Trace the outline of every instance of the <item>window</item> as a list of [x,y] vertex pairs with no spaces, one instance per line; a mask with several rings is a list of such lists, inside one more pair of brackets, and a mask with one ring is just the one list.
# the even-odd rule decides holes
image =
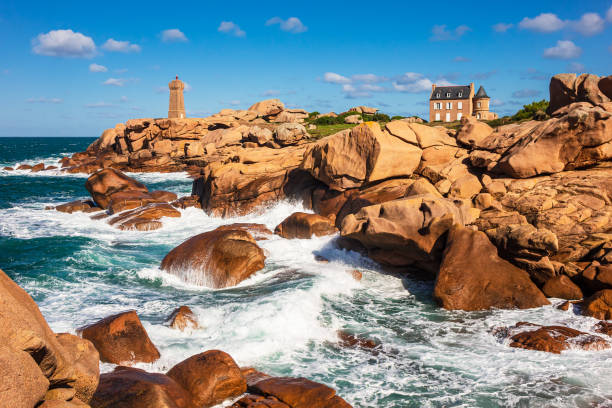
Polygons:
[[446,109],[450,109],[448,110],[452,109],[452,102],[447,102],[446,107]]
[[481,102],[477,102],[477,107],[480,108],[481,106]]
[[440,121],[440,113],[436,113],[435,116],[435,121]]
[[457,120],[461,120],[462,116],[462,114],[460,111],[457,115]]
[[451,93],[449,92],[447,92],[446,95],[447,98],[450,98],[451,97]]
[[438,102],[439,103],[435,103],[434,105],[434,109],[439,110],[442,108],[442,104]]
[[477,113],[477,119],[481,119],[481,114],[479,113]]
[[451,120],[450,114],[448,111],[446,114],[445,120],[446,122],[450,122]]
[[462,102],[458,102],[457,104],[457,108],[460,110],[462,110]]
[[440,93],[437,93],[436,96],[438,99],[440,97]]
[[462,92],[459,92],[458,95],[458,97],[462,97]]

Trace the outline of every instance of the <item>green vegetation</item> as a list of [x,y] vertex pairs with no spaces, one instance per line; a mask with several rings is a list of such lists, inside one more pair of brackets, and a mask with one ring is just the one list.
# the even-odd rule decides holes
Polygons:
[[316,129],[307,130],[313,139],[319,139],[325,137],[343,130],[351,128],[356,126],[356,124],[347,124],[343,123],[339,124],[317,125]]
[[507,124],[521,122],[529,120],[544,120],[548,118],[546,111],[549,105],[549,102],[545,100],[536,101],[524,106],[517,113],[512,116],[507,116],[486,122],[492,127],[496,127]]

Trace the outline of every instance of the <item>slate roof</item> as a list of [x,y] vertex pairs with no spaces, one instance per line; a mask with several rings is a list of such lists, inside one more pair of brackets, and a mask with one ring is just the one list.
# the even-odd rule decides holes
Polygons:
[[478,98],[489,98],[489,97],[483,87],[484,86],[480,86],[478,90],[478,91],[474,97],[475,99]]
[[[447,100],[464,99],[468,99],[470,94],[470,86],[439,86],[433,90],[431,95],[430,100]],[[450,92],[450,97],[445,96]],[[459,94],[463,95],[460,98]]]

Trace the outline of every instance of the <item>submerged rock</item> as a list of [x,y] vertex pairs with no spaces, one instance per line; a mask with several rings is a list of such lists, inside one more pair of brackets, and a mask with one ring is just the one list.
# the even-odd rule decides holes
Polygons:
[[183,331],[186,329],[196,329],[200,328],[198,323],[197,318],[191,309],[187,306],[183,305],[175,309],[172,313],[168,320],[171,328],[177,329]]
[[593,335],[563,326],[542,326],[525,322],[519,322],[514,326],[500,330],[506,336],[510,336],[510,347],[521,348],[532,350],[543,351],[558,354],[567,349],[601,350],[610,348],[610,343],[598,336]]
[[127,311],[115,315],[109,316],[93,324],[83,327],[78,330],[79,334],[84,338],[91,341],[99,352],[101,361],[115,364],[143,362],[147,363],[155,361],[160,357],[159,351],[151,341],[138,316],[135,311]]
[[434,290],[434,299],[444,308],[453,310],[457,309],[470,311],[494,308],[533,308],[549,304],[548,300],[530,279],[528,274],[497,255],[497,250],[484,233],[456,225],[449,232]]
[[189,283],[216,288],[222,288],[236,285],[264,267],[265,256],[263,251],[256,243],[252,235],[243,229],[239,228],[228,228],[220,227],[215,230],[196,235],[175,248],[164,257],[161,264],[161,269],[181,277]]
[[237,397],[246,391],[247,385],[240,369],[230,355],[218,350],[210,350],[190,357],[179,363],[167,372],[167,376],[175,381],[190,393],[195,406],[205,408],[216,405],[229,398]]

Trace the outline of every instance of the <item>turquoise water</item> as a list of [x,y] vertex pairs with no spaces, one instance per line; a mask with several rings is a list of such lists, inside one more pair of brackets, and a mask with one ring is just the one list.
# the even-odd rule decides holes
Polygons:
[[[431,300],[432,283],[381,274],[373,264],[355,254],[334,249],[332,237],[303,240],[285,240],[275,237],[259,242],[268,255],[265,269],[233,289],[215,290],[193,286],[158,270],[159,262],[169,250],[191,236],[230,222],[261,222],[272,228],[301,206],[285,202],[245,217],[227,220],[211,217],[196,209],[182,210],[182,218],[164,220],[164,228],[151,232],[119,231],[84,214],[67,214],[44,210],[45,206],[88,197],[84,186],[86,175],[66,175],[59,171],[27,172],[0,171],[0,267],[31,294],[54,331],[72,331],[107,315],[135,308],[163,357],[155,363],[138,365],[146,370],[163,372],[186,357],[214,347],[230,353],[240,365],[250,365],[274,375],[304,376],[330,385],[356,407],[575,407],[612,406],[612,351],[597,352],[567,351],[560,355],[512,349],[491,334],[493,328],[522,321],[544,324],[563,324],[589,332],[596,321],[547,307],[528,311],[450,312],[437,308]],[[49,166],[68,153],[84,150],[93,138],[0,138],[0,168],[21,163],[34,164],[43,161]],[[191,181],[183,174],[131,174],[152,189],[166,189],[185,196],[191,192]],[[184,304],[193,308],[204,329],[184,333],[167,328],[163,322],[175,307]],[[379,352],[339,347],[336,332],[341,328],[382,343]],[[354,281],[345,271],[357,268],[365,275],[361,282]],[[313,258],[319,253],[332,261],[328,264],[317,263]],[[102,371],[112,370],[112,365],[102,364]]]

